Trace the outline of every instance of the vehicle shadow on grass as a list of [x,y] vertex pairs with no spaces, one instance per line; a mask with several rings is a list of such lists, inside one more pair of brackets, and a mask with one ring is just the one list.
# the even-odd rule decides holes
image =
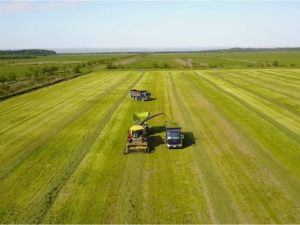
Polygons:
[[154,126],[150,127],[148,131],[149,133],[149,135],[153,135],[157,133],[160,133],[165,131],[165,126]]
[[152,135],[154,136],[150,136],[149,139],[149,147],[150,153],[152,153],[156,150],[154,149],[160,145],[165,143],[162,137],[158,135]]
[[196,142],[195,143],[195,138],[193,134],[193,132],[183,132],[184,136],[183,143],[183,147],[182,149],[189,147],[195,144]]
[[152,97],[146,101],[149,102],[147,101],[152,101],[156,100],[156,98],[152,98]]

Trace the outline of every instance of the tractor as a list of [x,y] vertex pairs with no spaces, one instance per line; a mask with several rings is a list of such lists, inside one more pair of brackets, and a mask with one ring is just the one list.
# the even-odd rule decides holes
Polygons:
[[149,128],[147,123],[145,122],[155,117],[162,115],[165,113],[161,113],[150,116],[150,112],[143,112],[141,113],[137,113],[133,114],[133,120],[135,124],[129,128],[128,132],[127,141],[127,143],[124,152],[125,155],[131,152],[143,152],[150,153],[149,142]]

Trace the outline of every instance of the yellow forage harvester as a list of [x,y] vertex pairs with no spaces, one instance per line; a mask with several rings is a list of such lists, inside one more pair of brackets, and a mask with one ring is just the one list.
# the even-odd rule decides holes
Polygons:
[[161,113],[150,116],[150,112],[141,112],[139,113],[134,113],[133,116],[133,120],[135,124],[129,128],[128,132],[127,143],[123,154],[127,154],[131,152],[137,152],[137,151],[150,153],[148,138],[149,140],[149,128],[147,123],[145,122],[157,116],[162,115],[165,113]]

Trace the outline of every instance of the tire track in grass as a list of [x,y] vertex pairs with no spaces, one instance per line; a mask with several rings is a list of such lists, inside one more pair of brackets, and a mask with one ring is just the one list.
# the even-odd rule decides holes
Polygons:
[[12,162],[7,164],[0,167],[0,181],[2,180],[9,175],[10,171],[11,172],[26,159],[26,158],[39,149],[39,147],[43,145],[47,142],[55,135],[60,131],[90,110],[91,110],[92,105],[100,100],[106,95],[113,92],[116,88],[125,82],[130,77],[130,74],[123,78],[111,87],[109,91],[99,94],[94,100],[89,102],[79,110],[77,111],[71,116],[66,119],[53,129],[50,130],[45,134],[41,137],[38,137],[38,141],[34,140],[23,148],[21,152],[14,157]]
[[[230,203],[230,200],[221,178],[220,178],[207,153],[208,149],[204,149],[200,153],[199,149],[193,146],[194,151],[196,156],[195,157],[199,159],[197,160],[193,162],[197,164],[200,158],[201,160],[201,168],[198,169],[200,183],[202,183],[205,188],[205,192],[206,194],[205,198],[209,209],[211,219],[213,223],[230,223],[238,221],[234,211]],[[184,117],[184,123],[186,128],[190,128],[192,131],[197,133],[196,139],[198,143],[198,138],[201,132],[194,124],[198,124],[193,120],[193,116],[178,93],[177,87],[171,75],[170,79],[174,97],[179,105],[179,109]],[[222,204],[218,204],[221,200]]]
[[[300,199],[299,193],[300,189],[300,184],[297,176],[298,172],[293,173],[297,169],[299,172],[299,163],[292,157],[286,158],[287,154],[281,150],[285,148],[297,149],[297,145],[293,145],[293,142],[286,142],[279,136],[276,129],[257,115],[255,114],[249,114],[249,109],[245,106],[225,93],[222,97],[218,94],[223,92],[216,86],[194,74],[193,82],[200,84],[204,93],[209,93],[209,97],[217,104],[219,108],[240,131],[240,135],[245,137],[248,145],[252,147],[253,152],[257,155],[258,162],[265,166],[276,179],[282,188],[283,195],[290,199],[290,201],[295,203],[292,211],[286,211],[286,218],[291,218],[287,221],[297,221],[299,213],[291,213],[294,211],[299,211]],[[263,139],[260,135],[260,130],[264,130],[268,131],[268,137],[263,136]],[[294,166],[290,165],[290,161],[294,161]],[[273,141],[273,135],[276,141]],[[271,135],[271,139],[267,138]],[[286,207],[283,203],[283,208]],[[254,124],[253,121],[257,121]]]
[[[226,183],[226,186],[230,188],[231,199],[235,199],[238,205],[234,208],[244,209],[244,213],[239,213],[241,221],[248,222],[257,222],[261,223],[263,222],[274,223],[285,222],[282,217],[277,217],[277,212],[281,207],[284,202],[292,208],[293,206],[287,195],[282,194],[281,187],[272,175],[270,176],[269,171],[265,169],[264,164],[257,163],[256,155],[253,155],[253,151],[247,144],[248,140],[241,136],[239,130],[235,129],[219,111],[218,109],[209,104],[210,111],[218,123],[217,126],[224,134],[219,135],[217,131],[213,131],[214,135],[222,137],[222,140],[218,140],[219,146],[215,148],[222,152],[216,152],[215,159],[214,161],[219,167],[218,171],[224,173],[219,176],[223,178]],[[195,80],[185,79],[182,83],[187,82],[191,88],[191,95],[200,101],[202,97],[201,90],[196,84]],[[213,122],[202,112],[207,119],[203,121],[206,123],[205,127],[209,128]],[[246,219],[242,218],[250,211],[252,212],[253,218]],[[210,131],[208,129],[207,139],[214,140],[208,136]],[[218,160],[220,154],[225,157]],[[274,202],[271,208],[270,202]],[[278,196],[276,197],[270,197],[268,196]]]
[[[225,86],[223,87],[222,87],[214,81],[212,81],[212,78],[208,78],[208,77],[202,74],[197,73],[197,75],[201,76],[202,79],[204,79],[216,87],[221,91],[225,93],[233,98],[248,108],[254,113],[258,115],[262,118],[267,121],[275,127],[281,132],[285,133],[288,137],[292,138],[295,142],[300,143],[300,132],[298,133],[299,128],[300,130],[299,124],[295,124],[291,121],[289,122],[290,126],[286,126],[279,122],[274,118],[259,110],[253,105],[249,102],[247,102],[231,92],[227,90]],[[274,112],[275,114],[275,110],[271,110]],[[289,120],[291,119],[289,118],[285,118]],[[237,88],[235,91],[236,92]]]
[[[76,155],[67,168],[68,173],[64,175],[60,178],[60,182],[52,184],[52,190],[50,191],[51,201],[46,202],[46,206],[36,219],[36,223],[41,223],[54,202],[62,189],[67,182],[74,173],[89,151],[104,128],[112,115],[124,101],[128,95],[128,91],[127,88],[122,95],[107,112],[104,116],[98,123],[96,127],[91,131],[75,152],[79,152],[77,157]],[[141,74],[134,82],[129,88],[130,89],[134,87],[143,77],[144,74]]]

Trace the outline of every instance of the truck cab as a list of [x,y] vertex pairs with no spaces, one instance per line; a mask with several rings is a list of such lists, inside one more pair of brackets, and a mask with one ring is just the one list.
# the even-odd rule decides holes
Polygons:
[[182,132],[180,127],[167,127],[166,130],[166,143],[168,148],[182,148],[183,146],[183,142],[184,136]]

